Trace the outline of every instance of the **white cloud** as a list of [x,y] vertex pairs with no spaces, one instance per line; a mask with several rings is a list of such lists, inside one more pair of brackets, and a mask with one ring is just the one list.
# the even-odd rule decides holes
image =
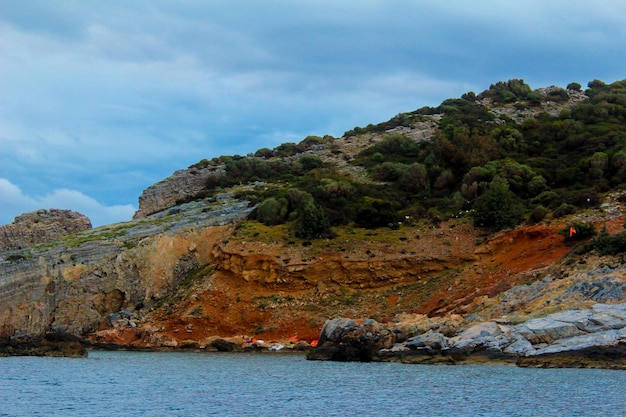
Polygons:
[[4,178],[0,178],[0,213],[0,224],[11,223],[16,215],[23,213],[40,209],[70,209],[81,213],[89,217],[94,227],[106,224],[110,224],[130,220],[136,208],[131,205],[119,205],[107,206],[88,196],[78,191],[65,189],[59,189],[43,196],[26,196],[19,187]]

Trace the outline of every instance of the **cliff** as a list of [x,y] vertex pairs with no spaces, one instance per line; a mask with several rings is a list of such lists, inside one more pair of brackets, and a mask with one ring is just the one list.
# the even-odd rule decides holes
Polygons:
[[229,200],[212,206],[210,202],[190,203],[180,209],[184,213],[165,213],[145,220],[100,227],[66,236],[58,240],[3,253],[0,268],[0,341],[9,346],[29,345],[47,339],[84,340],[85,336],[111,324],[109,315],[122,312],[144,313],[185,279],[189,274],[208,262],[215,242],[222,239],[234,221],[246,216],[250,210],[247,203]]

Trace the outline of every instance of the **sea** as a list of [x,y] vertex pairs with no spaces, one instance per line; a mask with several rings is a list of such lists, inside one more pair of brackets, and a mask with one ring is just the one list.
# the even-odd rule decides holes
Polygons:
[[0,358],[0,416],[304,416],[626,416],[626,372],[590,369],[543,369],[521,368],[510,365],[415,365],[392,363],[350,363],[307,361],[302,355],[273,353],[226,353],[90,351],[88,358],[16,357]]

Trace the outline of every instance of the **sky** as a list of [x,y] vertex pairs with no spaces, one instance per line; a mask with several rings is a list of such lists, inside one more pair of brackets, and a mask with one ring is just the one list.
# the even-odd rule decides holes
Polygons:
[[607,82],[626,79],[626,2],[622,0],[331,0],[106,0],[0,0],[0,224],[11,223],[18,214],[44,208],[72,209],[89,216],[94,226],[131,220],[141,190],[202,159],[235,154],[245,155],[264,147],[272,148],[284,142],[298,142],[309,135],[341,137],[346,130],[388,120],[396,114],[440,103],[469,91],[479,93],[498,81],[520,78],[535,88],[579,82],[584,87],[594,78]]

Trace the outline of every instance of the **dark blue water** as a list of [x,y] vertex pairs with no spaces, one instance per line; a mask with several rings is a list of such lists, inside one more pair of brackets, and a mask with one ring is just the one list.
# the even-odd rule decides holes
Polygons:
[[564,369],[524,369],[511,366],[437,366],[367,363],[308,362],[301,356],[269,354],[169,353],[91,352],[88,359],[22,357],[0,358],[0,416],[297,416],[626,416],[626,371]]

